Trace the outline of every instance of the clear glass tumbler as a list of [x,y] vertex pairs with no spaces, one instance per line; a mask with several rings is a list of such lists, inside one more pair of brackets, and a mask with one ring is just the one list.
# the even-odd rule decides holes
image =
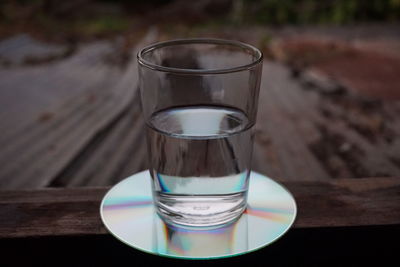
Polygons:
[[191,226],[211,226],[227,223],[239,217],[246,208],[248,187],[253,141],[253,133],[252,128],[255,123],[262,67],[262,53],[253,46],[236,41],[216,39],[183,39],[158,43],[144,48],[138,54],[141,99],[143,115],[145,119],[149,161],[153,190],[153,199],[159,215],[168,223],[174,223]]

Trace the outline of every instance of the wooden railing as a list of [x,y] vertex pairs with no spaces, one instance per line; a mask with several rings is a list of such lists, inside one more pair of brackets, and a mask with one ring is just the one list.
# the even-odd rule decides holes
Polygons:
[[[265,266],[266,262],[275,266],[339,266],[369,264],[375,261],[380,264],[397,259],[397,242],[400,236],[400,177],[385,178],[345,179],[328,182],[301,181],[283,183],[293,194],[298,204],[298,216],[293,228],[283,237],[270,246],[244,256],[223,260],[228,263],[253,261],[255,266]],[[11,264],[1,266],[10,266],[52,263],[51,258],[55,256],[64,260],[57,261],[57,266],[76,266],[108,263],[118,266],[128,264],[143,266],[136,261],[144,262],[176,265],[185,264],[196,264],[196,262],[179,261],[152,256],[136,250],[121,243],[108,234],[102,224],[99,212],[100,202],[109,187],[95,188],[53,189],[14,191],[0,191],[0,246],[2,250],[2,261]],[[221,261],[206,261],[201,264],[222,264]]]

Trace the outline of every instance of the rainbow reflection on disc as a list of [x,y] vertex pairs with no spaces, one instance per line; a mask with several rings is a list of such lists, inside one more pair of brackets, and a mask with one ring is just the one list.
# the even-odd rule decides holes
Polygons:
[[100,208],[101,218],[108,231],[118,239],[126,244],[142,251],[162,256],[190,259],[204,259],[230,257],[254,251],[270,244],[285,234],[292,225],[296,217],[297,209],[293,196],[282,186],[268,177],[255,172],[251,172],[248,196],[248,207],[239,219],[232,223],[212,228],[191,228],[175,225],[166,225],[156,213],[152,203],[151,178],[148,170],[129,176],[111,188],[104,197]]

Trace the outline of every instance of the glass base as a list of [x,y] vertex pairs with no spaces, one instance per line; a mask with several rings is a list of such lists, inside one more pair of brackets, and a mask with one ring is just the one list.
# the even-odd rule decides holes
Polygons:
[[242,214],[246,207],[246,192],[240,192],[240,193],[224,195],[211,195],[193,196],[177,195],[154,193],[157,213],[162,217],[162,219],[169,223],[179,224],[189,226],[214,226],[227,223],[236,219]]
[[261,248],[270,244],[285,234],[294,222],[297,212],[296,204],[292,195],[282,186],[271,179],[255,172],[251,172],[249,188],[247,199],[247,206],[242,206],[239,215],[233,214],[232,218],[228,216],[220,220],[221,224],[207,227],[205,222],[201,228],[180,222],[176,223],[172,220],[165,220],[165,215],[157,216],[157,209],[153,204],[151,188],[151,179],[148,170],[131,176],[112,187],[104,197],[100,208],[101,218],[108,231],[118,239],[130,246],[148,253],[163,256],[188,259],[207,259],[229,257],[244,254]]

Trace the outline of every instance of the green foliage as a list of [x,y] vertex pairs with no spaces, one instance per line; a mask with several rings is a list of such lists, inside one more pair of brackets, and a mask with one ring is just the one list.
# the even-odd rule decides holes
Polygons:
[[242,1],[244,21],[266,24],[334,24],[346,24],[354,22],[385,21],[400,21],[400,0],[308,0],[236,0],[237,1]]
[[129,25],[129,21],[123,17],[113,16],[101,16],[93,19],[77,21],[74,26],[76,30],[84,34],[89,35],[93,35],[109,33],[117,32],[126,30]]
[[[118,11],[110,11],[103,9],[90,9],[90,5],[81,4],[76,1],[75,6],[71,0],[70,4],[51,0],[14,0],[8,1],[0,2],[0,36],[10,34],[14,31],[23,30],[43,33],[49,36],[86,37],[91,38],[105,36],[126,31],[135,20],[133,16],[126,15],[122,10]],[[92,6],[96,7],[95,2]],[[110,7],[119,7],[114,5]]]

